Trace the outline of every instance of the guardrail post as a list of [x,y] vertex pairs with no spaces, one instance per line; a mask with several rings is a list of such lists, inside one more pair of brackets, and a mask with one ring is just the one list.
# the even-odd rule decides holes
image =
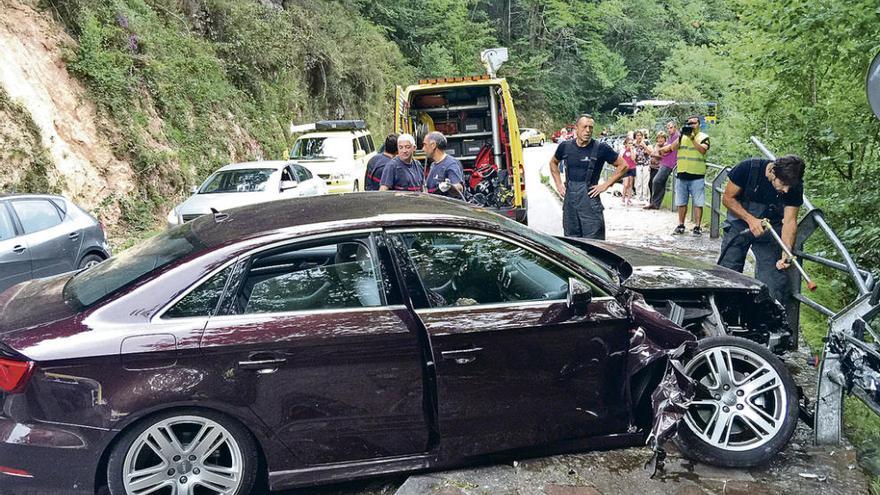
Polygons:
[[720,236],[721,210],[721,201],[723,190],[721,187],[727,179],[729,168],[725,167],[716,175],[711,184],[711,199],[710,238],[715,239]]

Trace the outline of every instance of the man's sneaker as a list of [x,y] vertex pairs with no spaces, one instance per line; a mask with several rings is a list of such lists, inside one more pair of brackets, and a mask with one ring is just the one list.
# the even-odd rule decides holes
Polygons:
[[700,226],[698,225],[697,225],[693,228],[692,232],[694,236],[701,236],[702,234],[702,230]]
[[683,235],[685,232],[685,227],[682,223],[681,225],[678,225],[673,232],[673,235]]

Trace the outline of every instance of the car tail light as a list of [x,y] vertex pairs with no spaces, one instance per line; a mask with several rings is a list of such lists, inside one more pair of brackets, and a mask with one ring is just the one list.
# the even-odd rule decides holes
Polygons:
[[3,474],[11,476],[29,478],[33,478],[33,475],[28,472],[24,470],[5,466],[0,466],[0,474]]
[[23,391],[33,370],[33,362],[29,361],[22,361],[4,358],[0,358],[0,391],[11,393],[18,393]]

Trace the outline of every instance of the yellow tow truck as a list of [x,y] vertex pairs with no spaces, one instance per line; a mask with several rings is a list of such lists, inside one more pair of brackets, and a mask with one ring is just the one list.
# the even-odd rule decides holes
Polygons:
[[431,131],[441,131],[447,138],[447,154],[454,156],[462,162],[465,174],[465,199],[470,203],[488,208],[522,223],[527,223],[527,209],[522,145],[516,113],[508,82],[503,78],[496,77],[495,72],[507,58],[507,49],[483,50],[481,58],[488,71],[486,75],[423,79],[417,84],[403,88],[397,85],[394,115],[394,130],[398,133],[409,133],[415,135],[419,148],[423,136]]

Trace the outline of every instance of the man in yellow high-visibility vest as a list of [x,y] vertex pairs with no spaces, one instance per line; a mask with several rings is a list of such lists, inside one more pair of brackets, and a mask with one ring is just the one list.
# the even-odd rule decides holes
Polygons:
[[692,198],[692,206],[695,211],[695,224],[692,231],[694,235],[701,235],[702,208],[705,202],[705,192],[706,156],[710,146],[709,136],[700,130],[700,119],[698,115],[693,115],[688,118],[687,123],[681,130],[680,138],[662,148],[661,153],[666,153],[677,150],[677,177],[675,183],[674,204],[678,209],[679,224],[672,233],[678,235],[685,234],[685,221],[689,199]]

